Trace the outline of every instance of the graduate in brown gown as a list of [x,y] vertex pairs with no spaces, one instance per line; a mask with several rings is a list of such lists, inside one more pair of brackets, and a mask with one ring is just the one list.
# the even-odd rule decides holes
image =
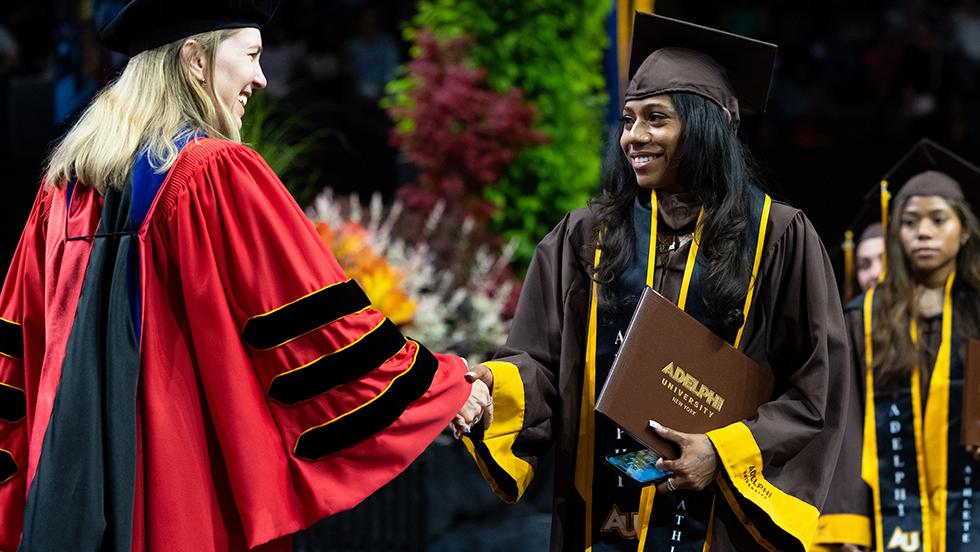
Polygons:
[[[848,391],[841,369],[847,357],[841,307],[834,274],[819,238],[802,211],[772,200],[758,187],[749,154],[737,136],[740,103],[764,111],[775,50],[772,45],[640,12],[634,26],[630,87],[626,94],[620,143],[607,155],[602,193],[590,207],[570,212],[538,246],[524,283],[510,337],[492,361],[473,369],[492,389],[494,413],[490,427],[478,423],[465,441],[495,492],[506,501],[518,501],[553,444],[557,447],[551,551],[608,550],[718,551],[805,550],[810,544],[837,457],[844,414],[840,406]],[[681,434],[662,427],[658,434],[679,444],[681,457],[663,465],[674,477],[655,487],[633,488],[601,463],[607,454],[639,446],[629,437],[594,413],[594,405],[644,285],[650,285],[776,376],[773,397],[752,418],[702,435]],[[698,347],[698,343],[671,343],[666,346]]]
[[883,281],[847,305],[845,315],[851,348],[852,383],[859,389],[851,398],[840,459],[816,541],[829,549],[953,552],[977,550],[980,545],[980,502],[975,496],[979,464],[960,442],[962,402],[963,352],[967,339],[980,337],[980,225],[970,206],[980,200],[980,170],[928,140],[921,141],[884,178],[890,185],[899,187],[885,219],[886,267]]

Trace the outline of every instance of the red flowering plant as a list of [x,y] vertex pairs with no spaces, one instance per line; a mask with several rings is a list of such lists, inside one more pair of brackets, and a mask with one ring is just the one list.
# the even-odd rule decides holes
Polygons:
[[428,28],[415,32],[416,56],[408,65],[408,78],[392,83],[388,89],[395,95],[386,102],[388,113],[397,124],[391,133],[391,143],[406,153],[409,161],[419,168],[417,183],[398,190],[407,206],[428,213],[439,199],[446,201],[448,217],[461,219],[468,215],[487,221],[496,205],[482,197],[484,187],[494,185],[516,155],[526,147],[548,142],[547,135],[533,128],[537,107],[525,103],[522,91],[514,87],[501,94],[487,86],[486,69],[467,66],[473,41],[470,37],[440,39]]

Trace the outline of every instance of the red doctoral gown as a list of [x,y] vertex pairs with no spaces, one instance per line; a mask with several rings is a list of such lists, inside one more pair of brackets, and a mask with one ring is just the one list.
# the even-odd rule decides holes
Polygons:
[[[138,232],[139,300],[140,363],[136,405],[135,498],[133,512],[133,550],[190,549],[204,551],[289,549],[288,535],[332,514],[352,507],[407,467],[451,420],[469,394],[465,363],[457,357],[429,354],[418,343],[402,338],[381,313],[358,302],[364,296],[346,276],[299,207],[259,155],[245,146],[222,140],[198,139],[185,146],[160,188]],[[0,386],[13,405],[0,411],[0,550],[12,551],[20,542],[26,497],[36,472],[56,396],[73,391],[58,385],[93,240],[65,238],[97,234],[104,199],[91,187],[76,185],[68,197],[64,188],[48,187],[39,193],[0,295]],[[394,343],[393,353],[378,360],[377,345]]]

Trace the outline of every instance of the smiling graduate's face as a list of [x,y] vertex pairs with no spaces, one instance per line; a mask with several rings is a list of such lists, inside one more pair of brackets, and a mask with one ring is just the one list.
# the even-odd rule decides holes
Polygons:
[[679,154],[678,147],[681,131],[681,122],[673,103],[668,95],[660,95],[626,102],[623,111],[624,126],[620,140],[621,147],[634,171],[639,185],[644,188],[657,190],[680,191],[676,177]]

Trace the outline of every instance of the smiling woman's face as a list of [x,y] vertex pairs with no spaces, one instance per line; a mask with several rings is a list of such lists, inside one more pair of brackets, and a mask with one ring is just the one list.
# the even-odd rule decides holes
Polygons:
[[667,94],[626,102],[623,111],[624,126],[620,141],[621,147],[634,171],[639,185],[644,188],[671,191],[683,191],[676,179],[677,165],[679,153],[678,146],[681,129],[681,122],[672,102]]
[[257,29],[248,27],[243,29],[220,43],[216,53],[214,76],[215,80],[214,86],[215,94],[228,109],[240,129],[242,124],[241,119],[245,111],[245,106],[254,89],[263,88],[267,83],[259,62],[262,46],[261,32]]

